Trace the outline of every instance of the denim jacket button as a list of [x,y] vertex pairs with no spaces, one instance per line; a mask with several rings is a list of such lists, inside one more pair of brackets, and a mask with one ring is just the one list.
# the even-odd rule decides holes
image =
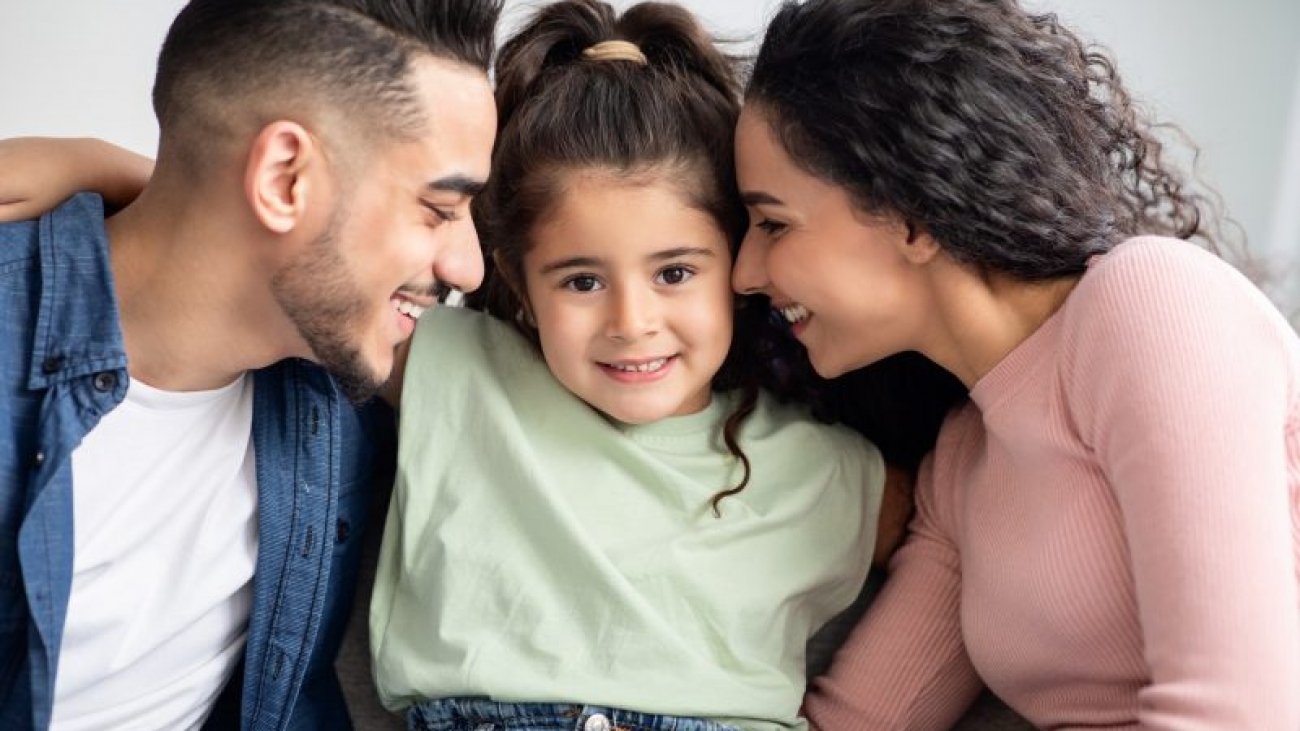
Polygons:
[[96,374],[93,380],[93,385],[96,390],[100,392],[107,392],[112,390],[115,386],[117,382],[117,378],[115,374],[111,372],[101,372]]
[[604,714],[596,713],[587,718],[583,726],[583,731],[610,731],[612,726],[609,720]]
[[45,358],[41,365],[42,371],[45,375],[53,375],[62,369],[66,363],[66,357],[61,355],[56,355]]

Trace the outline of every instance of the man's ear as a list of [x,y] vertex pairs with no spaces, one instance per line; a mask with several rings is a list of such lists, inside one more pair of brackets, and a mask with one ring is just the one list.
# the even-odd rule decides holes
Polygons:
[[254,214],[266,228],[280,234],[288,233],[301,224],[306,214],[309,196],[320,193],[313,184],[313,178],[323,163],[322,151],[316,138],[298,123],[279,119],[264,127],[254,139],[249,152],[244,177],[245,194]]
[[910,221],[898,221],[896,225],[901,228],[901,235],[897,240],[900,251],[905,259],[913,264],[921,265],[929,262],[939,253],[941,248],[927,230]]

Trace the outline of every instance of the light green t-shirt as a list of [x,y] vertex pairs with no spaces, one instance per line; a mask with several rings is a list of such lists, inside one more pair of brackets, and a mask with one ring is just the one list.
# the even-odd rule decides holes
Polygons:
[[400,417],[398,475],[382,545],[370,616],[375,672],[383,703],[392,710],[434,697],[485,696],[502,701],[570,702],[716,720],[756,730],[801,726],[805,641],[819,626],[852,601],[864,580],[872,552],[885,467],[876,448],[851,430],[819,424],[797,408],[763,397],[741,431],[740,442],[753,467],[748,487],[720,503],[721,519],[709,510],[711,496],[737,482],[741,467],[723,445],[719,432],[734,399],[717,393],[705,411],[637,427],[614,423],[559,385],[532,346],[507,324],[467,310],[436,308],[420,318],[406,368]]

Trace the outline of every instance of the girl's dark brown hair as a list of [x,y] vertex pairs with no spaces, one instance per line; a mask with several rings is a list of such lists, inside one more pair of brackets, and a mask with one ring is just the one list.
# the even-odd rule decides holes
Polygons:
[[[734,59],[723,53],[699,23],[686,9],[666,3],[642,2],[619,14],[608,4],[597,0],[564,0],[543,6],[502,49],[495,68],[499,122],[492,177],[474,206],[487,266],[484,288],[469,297],[466,303],[515,324],[536,345],[537,334],[522,314],[523,257],[535,228],[559,205],[569,174],[593,170],[636,184],[644,180],[666,181],[677,188],[693,206],[710,215],[728,238],[733,256],[745,229],[746,214],[734,187],[733,136],[739,109],[739,90]],[[738,389],[742,395],[721,430],[726,447],[743,465],[743,479],[713,497],[712,508],[718,515],[718,501],[743,489],[750,477],[750,463],[736,439],[741,424],[754,410],[761,387],[781,396],[796,391],[795,369],[783,362],[779,350],[784,346],[765,306],[740,307],[728,356],[713,382],[714,391]],[[636,44],[647,62],[586,59],[583,50],[610,39]]]

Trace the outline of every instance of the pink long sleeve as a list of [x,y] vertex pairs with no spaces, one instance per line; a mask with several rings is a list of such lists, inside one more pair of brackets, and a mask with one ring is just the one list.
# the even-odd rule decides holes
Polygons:
[[805,712],[814,728],[825,730],[942,730],[950,727],[983,687],[965,653],[957,611],[961,586],[960,556],[951,539],[951,517],[937,514],[945,507],[933,499],[933,464],[928,458],[921,470],[917,492],[917,509],[906,544],[897,551],[890,563],[890,579],[836,657],[828,674],[815,680],[805,703]]
[[[964,660],[1008,703],[1041,728],[1097,727],[1182,731],[1294,731],[1300,721],[1300,342],[1260,294],[1221,261],[1185,243],[1147,237],[1125,243],[1093,265],[1060,311],[975,387],[970,405],[949,420],[936,451],[932,485],[919,494],[915,534],[896,559],[889,587],[838,657],[832,673],[808,698],[809,718],[822,730],[941,729],[970,699]],[[934,700],[943,686],[951,700]]]

